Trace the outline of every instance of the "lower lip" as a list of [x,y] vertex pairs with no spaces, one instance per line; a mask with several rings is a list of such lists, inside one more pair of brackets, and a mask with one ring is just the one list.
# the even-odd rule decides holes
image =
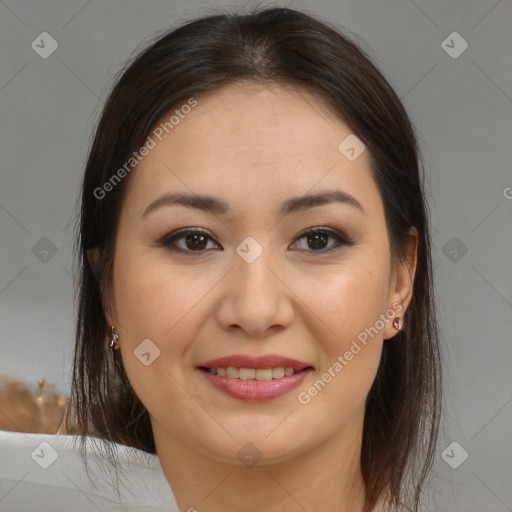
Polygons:
[[286,376],[278,379],[266,380],[244,380],[220,376],[203,370],[199,370],[214,387],[230,396],[241,400],[254,401],[261,401],[274,399],[284,395],[297,387],[301,384],[312,369],[307,369],[290,376]]

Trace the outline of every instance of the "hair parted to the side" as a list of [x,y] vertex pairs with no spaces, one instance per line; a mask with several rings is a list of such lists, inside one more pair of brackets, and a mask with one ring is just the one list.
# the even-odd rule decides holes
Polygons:
[[[391,254],[397,258],[403,257],[408,229],[414,225],[418,233],[417,266],[411,302],[403,320],[403,329],[384,345],[378,372],[366,402],[361,462],[366,489],[365,512],[369,512],[381,496],[385,496],[390,510],[419,510],[423,485],[432,465],[440,418],[441,400],[441,363],[437,322],[435,314],[430,232],[421,171],[421,155],[414,129],[398,96],[365,52],[351,39],[336,28],[308,14],[287,8],[258,8],[248,13],[228,12],[201,17],[163,35],[142,51],[117,78],[103,109],[88,156],[81,192],[81,216],[76,248],[78,291],[76,339],[69,419],[75,422],[83,436],[96,436],[106,441],[113,465],[116,460],[113,442],[156,453],[148,412],[132,390],[118,353],[111,355],[106,338],[111,329],[102,306],[110,300],[117,225],[129,176],[119,182],[100,200],[96,193],[145,142],[150,132],[164,115],[190,99],[232,83],[246,81],[313,91],[325,99],[332,110],[365,144],[370,156],[373,175],[383,200]],[[94,271],[88,260],[88,252],[97,249],[98,259]]]

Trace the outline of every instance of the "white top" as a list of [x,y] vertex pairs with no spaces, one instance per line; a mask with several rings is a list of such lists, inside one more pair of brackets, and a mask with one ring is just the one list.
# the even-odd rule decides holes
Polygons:
[[115,472],[106,460],[101,461],[102,445],[93,438],[88,438],[88,460],[91,479],[88,475],[79,448],[79,436],[73,436],[19,433],[0,430],[0,512],[120,512],[124,511],[179,512],[170,487],[164,476],[157,456],[118,444],[120,465],[124,472],[119,475],[119,496],[115,488]]

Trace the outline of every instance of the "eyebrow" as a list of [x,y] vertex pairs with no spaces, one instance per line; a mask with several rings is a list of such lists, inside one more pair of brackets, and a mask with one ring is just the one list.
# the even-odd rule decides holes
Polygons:
[[[211,212],[211,213],[220,215],[229,213],[229,204],[222,199],[210,196],[201,196],[193,194],[175,193],[165,193],[149,204],[141,217],[145,217],[151,212],[165,206],[179,205],[183,206]],[[361,204],[355,197],[348,193],[338,190],[328,190],[313,194],[305,195],[288,199],[281,204],[280,212],[284,215],[305,210],[313,207],[337,203],[347,204],[365,213],[364,209]]]

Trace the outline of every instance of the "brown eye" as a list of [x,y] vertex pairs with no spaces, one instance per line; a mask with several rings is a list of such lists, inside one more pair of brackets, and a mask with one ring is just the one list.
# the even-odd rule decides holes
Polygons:
[[297,238],[298,241],[304,240],[305,243],[301,244],[294,244],[299,245],[298,250],[310,252],[315,252],[322,253],[331,251],[344,246],[353,245],[353,242],[350,241],[345,237],[336,231],[330,229],[320,228],[316,228],[312,229],[309,229],[303,232]]
[[213,249],[219,248],[219,246],[209,234],[205,230],[187,228],[176,231],[165,236],[159,243],[173,251],[189,253],[203,253]]
[[187,249],[194,250],[205,250],[207,243],[207,238],[202,234],[189,234],[184,236]]
[[322,233],[315,233],[313,234],[307,235],[307,242],[310,249],[320,250],[325,249],[328,243],[329,235]]

